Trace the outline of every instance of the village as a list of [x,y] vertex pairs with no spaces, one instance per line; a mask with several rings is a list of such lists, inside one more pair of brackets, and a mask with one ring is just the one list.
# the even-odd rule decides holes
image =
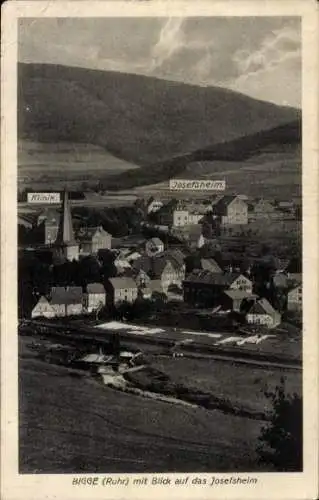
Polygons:
[[[286,255],[275,255],[265,243],[261,246],[259,255],[253,244],[249,247],[244,243],[263,239],[258,235],[252,238],[251,234],[258,223],[262,231],[267,231],[267,224],[296,223],[300,207],[288,202],[273,204],[262,199],[251,202],[239,195],[217,195],[211,197],[212,203],[171,199],[165,202],[153,197],[135,202],[140,218],[137,228],[122,238],[115,237],[100,224],[92,227],[72,217],[68,192],[64,190],[61,211],[56,207],[48,206],[31,218],[27,215],[19,215],[19,224],[27,233],[36,235],[36,243],[25,246],[19,251],[21,290],[19,308],[21,318],[48,318],[84,316],[96,319],[127,319],[140,316],[150,324],[155,308],[162,324],[166,324],[159,309],[167,310],[167,303],[183,312],[188,308],[201,315],[205,311],[213,319],[223,318],[231,332],[234,321],[259,329],[273,329],[288,319],[301,325],[302,293],[301,257],[287,250]],[[175,326],[183,326],[183,321],[178,314]]]

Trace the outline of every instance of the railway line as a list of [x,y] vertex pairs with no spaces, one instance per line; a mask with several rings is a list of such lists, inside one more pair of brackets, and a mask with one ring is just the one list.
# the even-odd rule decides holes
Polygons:
[[[302,371],[302,362],[300,358],[289,357],[282,352],[274,354],[257,351],[252,351],[238,347],[221,347],[209,344],[203,340],[193,341],[189,343],[182,344],[182,335],[178,341],[176,337],[176,332],[172,332],[172,336],[162,337],[151,335],[137,335],[132,332],[121,332],[119,334],[122,341],[131,342],[140,347],[149,345],[156,346],[162,349],[161,354],[168,354],[171,349],[177,344],[179,344],[179,351],[186,357],[207,358],[219,360],[227,362],[238,363],[272,369],[295,370]],[[105,329],[103,333],[99,333],[96,328],[87,326],[54,324],[43,321],[26,320],[22,324],[29,328],[34,328],[34,333],[51,337],[61,342],[65,341],[97,348],[107,346],[114,335],[114,331]],[[21,334],[23,326],[20,325]]]

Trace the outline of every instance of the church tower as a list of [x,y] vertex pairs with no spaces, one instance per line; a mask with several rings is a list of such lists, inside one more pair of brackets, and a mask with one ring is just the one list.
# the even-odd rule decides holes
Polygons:
[[56,241],[55,242],[55,253],[57,257],[63,260],[70,260],[70,261],[79,259],[79,244],[75,241],[73,228],[71,211],[68,196],[68,192],[65,190],[63,194],[62,211],[60,217],[59,224]]

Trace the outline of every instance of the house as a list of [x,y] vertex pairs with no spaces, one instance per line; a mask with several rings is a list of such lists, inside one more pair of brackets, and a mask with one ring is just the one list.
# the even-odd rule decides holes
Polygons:
[[56,314],[54,309],[50,304],[48,300],[45,296],[41,296],[31,312],[31,318],[42,317],[48,318],[52,318],[56,316]]
[[166,250],[164,254],[168,260],[171,260],[175,265],[179,267],[184,271],[185,271],[185,261],[186,255],[183,251],[178,248],[171,248]]
[[181,286],[184,275],[183,268],[176,263],[169,260],[164,256],[163,258],[159,258],[154,260],[152,264],[152,269],[150,275],[152,279],[159,280],[161,281],[162,289],[166,295],[170,285],[175,284],[173,285]]
[[146,287],[141,289],[141,291],[143,298],[148,299],[154,298],[157,296],[161,296],[164,294],[161,280],[151,280],[147,283]]
[[281,314],[273,308],[266,298],[261,298],[253,304],[246,314],[246,319],[247,323],[256,325],[260,325],[265,326],[269,328],[273,328],[280,324],[281,320]]
[[182,261],[180,253],[175,251],[168,251],[151,257],[144,255],[133,264],[133,268],[137,270],[143,270],[149,276],[151,280],[161,280],[162,288],[165,294],[169,286],[174,284],[180,287],[185,276],[185,265]]
[[104,286],[100,283],[91,283],[86,286],[86,291],[84,294],[84,300],[83,304],[86,312],[91,313],[98,310],[105,305],[106,301],[106,294]]
[[236,289],[225,290],[222,297],[222,302],[223,308],[227,310],[231,310],[237,312],[241,312],[244,307],[248,308],[251,303],[254,303],[257,298],[257,296],[242,290]]
[[148,214],[157,212],[157,211],[161,209],[163,205],[163,202],[159,200],[152,197],[147,201],[146,207],[147,211]]
[[142,269],[136,269],[138,268],[131,267],[131,268],[126,270],[121,277],[127,277],[132,278],[135,282],[138,288],[138,289],[143,288],[145,288],[148,284],[150,280],[150,278],[148,274],[141,268]]
[[133,274],[133,278],[139,288],[143,288],[143,287],[147,286],[150,281],[150,277],[149,276],[146,272],[141,269],[136,273],[133,269],[134,276]]
[[80,254],[85,255],[97,254],[99,250],[111,249],[112,245],[112,235],[103,229],[102,225],[97,227],[93,227],[83,228],[85,227],[80,228],[76,235],[76,237],[79,242],[80,248]]
[[189,224],[189,212],[184,203],[180,201],[173,199],[168,202],[167,204],[162,206],[162,208],[157,211],[157,218],[158,224],[165,226],[172,227],[182,227]]
[[145,250],[147,254],[151,256],[162,252],[164,251],[164,244],[157,236],[146,241],[145,246]]
[[22,225],[23,226],[27,229],[33,229],[36,225],[37,216],[35,214],[31,213],[18,213],[18,225]]
[[241,273],[216,273],[206,270],[194,270],[183,282],[184,302],[200,307],[213,307],[221,304],[223,292],[227,290],[239,290],[244,292],[248,295],[252,295],[252,281]]
[[199,224],[200,222],[203,218],[206,212],[207,211],[201,208],[203,207],[196,206],[192,206],[188,208],[189,215],[188,216],[188,224],[192,225],[193,224]]
[[63,287],[60,286],[56,287],[52,287],[50,295],[50,304],[55,312],[55,316],[63,316],[78,315],[83,313],[83,296],[82,287],[73,286],[69,286]]
[[203,229],[201,224],[198,224],[194,225],[189,225],[185,226],[181,229],[180,230],[180,235],[185,242],[186,242],[190,249],[197,249],[201,248],[205,245],[206,241],[206,240],[202,233],[202,229]]
[[270,219],[274,217],[275,212],[275,208],[273,204],[269,201],[265,199],[261,198],[257,198],[254,203],[248,205],[249,212],[249,216],[252,218],[257,219]]
[[223,271],[222,269],[218,264],[215,259],[211,258],[204,258],[200,259],[200,268],[204,270],[207,270],[213,273],[223,273]]
[[106,285],[106,289],[111,300],[112,304],[117,304],[121,302],[126,302],[133,303],[136,299],[138,295],[138,290],[136,282],[130,277],[117,277],[109,279]]
[[295,211],[294,210],[294,202],[292,201],[279,201],[277,204],[278,209],[282,211],[291,212]]
[[288,276],[286,273],[282,272],[276,272],[272,277],[272,284],[273,284],[275,288],[285,290],[288,286],[289,281]]
[[288,311],[302,311],[302,286],[303,285],[300,284],[293,286],[288,290],[287,297],[287,307]]
[[218,201],[213,207],[213,214],[218,217],[219,221],[222,226],[233,225],[244,225],[248,224],[248,206],[246,202],[238,196],[226,195]]
[[42,212],[38,217],[37,222],[37,226],[36,230],[40,237],[41,242],[47,245],[53,244],[56,240],[58,232],[60,216],[58,209],[48,208]]

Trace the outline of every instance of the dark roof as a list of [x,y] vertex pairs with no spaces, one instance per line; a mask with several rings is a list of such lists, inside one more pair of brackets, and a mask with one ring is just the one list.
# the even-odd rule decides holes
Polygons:
[[168,250],[152,257],[145,255],[142,256],[134,262],[133,262],[132,266],[134,270],[142,270],[151,276],[157,277],[161,276],[164,269],[168,262],[172,264],[174,268],[179,269],[183,266],[184,260],[183,254],[177,250]]
[[147,289],[148,288],[153,292],[163,292],[161,280],[159,280],[153,279],[155,280],[150,280],[147,285]]
[[222,273],[223,271],[216,261],[212,258],[202,258],[201,261],[201,268],[204,270],[208,270],[215,273]]
[[61,209],[57,208],[46,208],[38,217],[38,221],[44,220],[46,224],[50,224],[58,226],[61,214]]
[[99,231],[99,232],[109,234],[104,230],[102,226],[96,226],[98,227],[93,227],[81,228],[77,231],[76,236],[77,240],[84,242],[85,241],[91,241],[96,232]]
[[299,283],[296,282],[289,284],[287,291],[287,293],[289,293],[294,290],[301,288],[302,290],[302,283]]
[[233,200],[237,198],[237,196],[235,195],[225,195],[224,197],[217,201],[217,202],[214,206],[214,212],[217,213],[223,214],[225,213],[228,206]]
[[170,249],[166,251],[166,254],[169,259],[173,259],[174,260],[181,266],[185,265],[184,264],[185,259],[186,255],[180,249],[176,248],[177,249]]
[[297,274],[302,273],[302,264],[301,259],[296,258],[292,258],[289,263],[286,269],[287,272],[289,273],[293,273]]
[[53,287],[51,290],[51,299],[50,304],[77,304],[82,303],[83,296],[82,291],[82,287],[71,286],[69,287]]
[[152,261],[152,265],[150,273],[149,273],[152,278],[160,278],[165,268],[168,264],[169,263],[174,266],[174,264],[164,256],[160,256],[157,258],[153,258]]
[[114,289],[118,289],[137,288],[137,286],[134,280],[130,277],[117,277],[113,278],[109,278],[109,282],[110,282]]
[[229,289],[231,290],[226,290],[224,293],[229,297],[232,299],[239,299],[252,298],[256,298],[257,296],[253,294],[251,294],[243,290],[235,289]]
[[37,214],[33,213],[18,213],[18,219],[20,219],[29,223],[34,224],[36,223],[38,216]]
[[151,257],[150,257],[146,255],[142,255],[141,257],[135,260],[132,264],[132,268],[135,270],[142,270],[148,273],[151,270],[152,266],[152,262]]
[[157,212],[158,214],[170,212],[178,208],[179,207],[181,208],[185,205],[179,200],[175,199],[171,199],[161,207]]
[[122,277],[131,278],[135,281],[139,274],[139,273],[143,273],[147,276],[148,276],[146,272],[142,269],[135,269],[131,267],[132,268],[126,268],[120,273],[119,277]]
[[228,286],[232,284],[242,273],[223,273],[225,274],[216,273],[206,270],[197,270],[197,269],[190,273],[183,282],[190,282],[195,283],[210,284],[220,286]]
[[87,288],[87,293],[96,294],[100,294],[105,293],[105,289],[102,283],[91,283],[87,285],[86,290]]
[[272,316],[277,313],[278,314],[279,314],[268,301],[267,299],[263,298],[262,298],[252,305],[248,312],[250,314],[267,314],[271,316]]

